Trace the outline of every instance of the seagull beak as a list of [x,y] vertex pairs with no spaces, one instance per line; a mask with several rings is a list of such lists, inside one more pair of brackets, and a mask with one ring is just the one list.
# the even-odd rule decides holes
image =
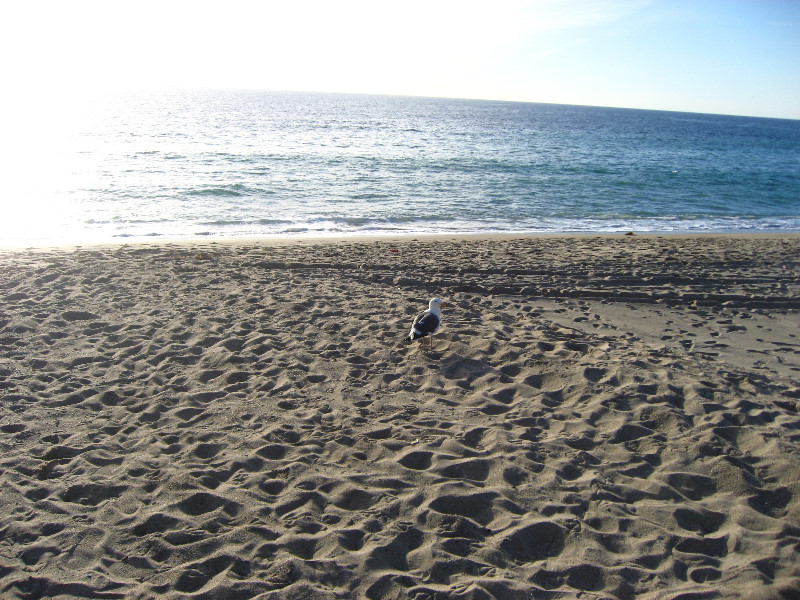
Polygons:
[[447,307],[448,305],[446,303],[442,303],[441,306],[443,308]]

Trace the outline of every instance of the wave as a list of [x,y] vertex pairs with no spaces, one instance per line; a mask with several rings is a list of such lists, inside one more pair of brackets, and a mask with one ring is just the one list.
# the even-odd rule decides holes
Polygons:
[[201,197],[205,196],[218,197],[232,197],[236,198],[248,196],[255,196],[264,193],[264,190],[252,187],[239,183],[224,185],[206,185],[188,189],[184,192],[186,196],[193,197]]

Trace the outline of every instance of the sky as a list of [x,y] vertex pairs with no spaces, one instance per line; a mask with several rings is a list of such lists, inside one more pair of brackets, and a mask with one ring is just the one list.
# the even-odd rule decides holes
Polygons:
[[64,98],[119,88],[218,88],[321,91],[487,99],[640,108],[800,119],[800,0],[302,0],[231,0],[208,2],[201,0],[44,0],[3,4],[0,35],[6,95],[25,103],[55,90]]

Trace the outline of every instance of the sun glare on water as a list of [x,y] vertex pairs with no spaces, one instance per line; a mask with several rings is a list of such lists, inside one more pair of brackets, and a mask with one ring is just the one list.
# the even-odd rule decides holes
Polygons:
[[72,98],[48,94],[43,97],[33,98],[29,96],[4,105],[4,139],[0,158],[6,172],[4,179],[4,192],[0,199],[3,217],[0,221],[0,246],[22,246],[69,238],[70,229],[76,229],[75,189],[90,189],[93,172],[82,164],[87,159],[86,144],[91,141],[86,135],[91,113],[90,102],[86,99]]

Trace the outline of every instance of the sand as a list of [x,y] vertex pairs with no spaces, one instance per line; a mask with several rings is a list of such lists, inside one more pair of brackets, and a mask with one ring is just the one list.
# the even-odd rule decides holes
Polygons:
[[[0,252],[0,598],[379,598],[448,599],[615,598],[622,599],[799,598],[800,585],[800,236],[597,236],[159,244]],[[432,349],[402,343],[412,318],[436,294],[449,305]]]

